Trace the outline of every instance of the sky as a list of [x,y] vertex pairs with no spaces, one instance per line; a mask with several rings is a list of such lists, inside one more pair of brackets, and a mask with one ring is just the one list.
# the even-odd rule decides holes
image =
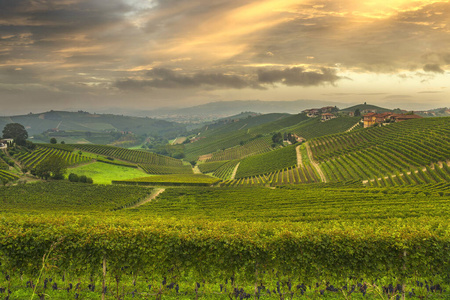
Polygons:
[[279,101],[309,99],[352,104],[365,102],[390,108],[427,109],[450,106],[450,1],[418,0],[366,1],[362,0],[78,0],[0,0],[0,115],[47,111],[51,109],[73,109],[98,110],[107,108],[149,110],[161,107],[187,107],[216,101],[237,100],[256,100]]

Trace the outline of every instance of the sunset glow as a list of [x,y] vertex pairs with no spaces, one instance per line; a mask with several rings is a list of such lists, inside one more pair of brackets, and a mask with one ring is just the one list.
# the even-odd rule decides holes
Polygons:
[[450,2],[395,0],[388,1],[324,0],[207,1],[203,0],[167,1],[132,0],[90,1],[80,0],[46,1],[17,0],[0,2],[0,99],[4,113],[23,113],[31,110],[97,108],[107,104],[116,107],[152,108],[163,106],[190,106],[213,101],[257,99],[264,100],[286,100],[313,99],[352,104],[366,101],[383,106],[402,106],[408,109],[418,109],[448,106],[450,102],[449,80],[450,60]]

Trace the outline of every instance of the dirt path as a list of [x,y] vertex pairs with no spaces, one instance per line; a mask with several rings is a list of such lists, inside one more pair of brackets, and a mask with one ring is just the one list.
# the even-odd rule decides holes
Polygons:
[[131,208],[136,208],[155,199],[156,197],[165,191],[165,189],[163,188],[155,188],[155,190],[151,193],[149,197],[142,201],[130,207]]
[[231,176],[231,180],[234,180],[239,166],[240,165],[240,161],[236,166],[234,170],[233,171],[232,175]]
[[200,170],[198,166],[197,165],[192,168],[193,169],[193,173],[196,174],[203,174]]
[[324,174],[317,163],[313,160],[312,153],[309,144],[309,142],[306,142],[305,145],[309,159],[311,164],[316,170],[319,175],[320,178],[322,182],[327,182],[326,178]]
[[296,147],[297,161],[297,165],[299,168],[302,164],[302,158],[300,150],[301,145],[300,145]]

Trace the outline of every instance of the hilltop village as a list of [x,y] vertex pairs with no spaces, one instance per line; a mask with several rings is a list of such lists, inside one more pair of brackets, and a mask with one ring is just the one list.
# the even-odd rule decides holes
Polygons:
[[361,111],[357,108],[353,111],[348,109],[341,111],[335,106],[327,106],[320,108],[314,108],[303,110],[302,113],[304,113],[311,118],[320,117],[322,122],[330,120],[336,118],[340,116],[346,116],[355,117],[362,116],[361,122],[364,126],[364,128],[381,125],[387,125],[391,123],[404,121],[409,120],[422,118],[423,117],[413,112],[402,111],[402,113],[386,112],[377,112],[377,109],[365,109]]

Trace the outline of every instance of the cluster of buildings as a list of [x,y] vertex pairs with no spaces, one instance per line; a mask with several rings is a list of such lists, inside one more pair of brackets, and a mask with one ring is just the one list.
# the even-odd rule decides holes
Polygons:
[[421,116],[414,114],[397,114],[389,112],[379,113],[372,112],[364,115],[363,118],[364,128],[370,127],[375,125],[378,124],[386,124],[394,122],[399,122],[414,119],[422,118]]
[[327,107],[308,109],[302,111],[302,112],[307,114],[308,117],[317,117],[321,116],[321,120],[324,121],[326,121],[337,117],[333,114],[331,113],[338,110],[337,107],[333,106],[325,106]]

